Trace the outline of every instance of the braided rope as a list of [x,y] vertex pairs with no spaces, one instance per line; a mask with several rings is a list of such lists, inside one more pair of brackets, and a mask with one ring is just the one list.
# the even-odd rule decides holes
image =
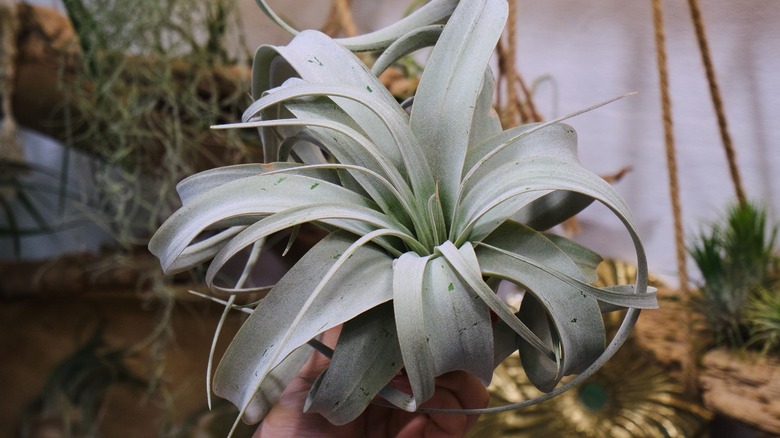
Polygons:
[[746,203],[746,198],[739,171],[736,161],[736,155],[729,132],[723,104],[720,93],[713,64],[710,55],[709,46],[704,27],[704,23],[699,5],[698,0],[688,0],[689,5],[697,39],[706,73],[710,93],[714,108],[716,113],[719,131],[728,162],[729,169],[738,201],[742,204]]
[[[687,264],[680,197],[680,190],[675,143],[673,131],[672,106],[670,97],[663,15],[661,0],[652,0],[653,19],[662,113],[665,146],[674,226],[676,257],[680,289],[686,304],[690,304],[690,293],[688,285]],[[681,315],[685,320],[687,344],[691,347],[687,356],[683,359],[682,368],[685,387],[691,393],[695,393],[696,369],[696,351],[692,334],[692,321],[689,314]]]
[[515,85],[518,79],[518,73],[516,65],[517,41],[517,0],[508,0],[508,19],[506,35],[507,44],[505,48],[503,44],[499,45],[501,66],[506,76],[507,108],[507,118],[510,125],[514,126],[527,119],[528,115],[522,105]]

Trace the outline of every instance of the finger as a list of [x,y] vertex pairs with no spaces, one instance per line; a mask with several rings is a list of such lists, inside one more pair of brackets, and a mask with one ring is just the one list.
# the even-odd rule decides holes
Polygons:
[[467,409],[471,409],[484,408],[489,404],[490,397],[488,390],[477,377],[464,371],[454,371],[444,374],[436,379],[436,387],[448,390],[456,396],[462,408]]
[[[330,361],[327,357],[316,351],[314,351],[310,357],[310,358],[301,369],[297,376],[296,380],[300,379],[307,383],[310,388],[311,385],[316,379],[327,367]],[[321,337],[320,341],[327,346],[333,349],[335,346],[341,330],[341,326],[338,326],[324,332]]]
[[[271,409],[257,429],[253,438],[289,436],[303,436],[304,432],[311,431],[318,431],[317,436],[327,436],[335,428],[324,418],[317,414],[303,414],[303,408],[312,384],[323,370],[327,368],[330,360],[318,352],[314,351],[308,360],[284,390],[279,399]],[[336,342],[342,327],[338,326],[322,334],[321,342],[333,348]]]
[[[479,379],[472,374],[462,371],[456,371],[448,373],[437,378],[436,383],[437,390],[435,396],[429,401],[430,407],[438,407],[448,409],[466,409],[483,408],[488,405],[490,397],[488,391]],[[440,429],[444,436],[461,436],[475,424],[480,415],[450,414],[431,414],[430,417],[432,422],[431,426]],[[440,436],[431,429],[431,436]]]
[[[486,389],[479,379],[468,373],[461,371],[456,371],[441,376],[436,379],[436,390],[430,400],[423,404],[422,408],[462,409],[481,408],[487,406],[489,399],[489,395]],[[436,437],[447,438],[464,436],[467,431],[476,423],[479,415],[451,414],[412,414],[405,422],[397,435],[399,437],[418,437],[423,436],[427,438]],[[393,381],[400,387],[404,386],[405,375],[400,375]]]

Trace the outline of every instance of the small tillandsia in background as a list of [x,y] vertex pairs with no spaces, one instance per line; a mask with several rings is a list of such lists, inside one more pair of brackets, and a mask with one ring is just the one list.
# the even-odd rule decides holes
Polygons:
[[776,344],[780,328],[780,314],[779,261],[775,247],[778,228],[767,224],[767,211],[749,201],[729,207],[724,221],[712,225],[709,229],[701,232],[689,250],[703,277],[703,283],[700,289],[701,295],[696,303],[714,336],[714,344],[740,348],[748,346],[764,349]]
[[772,287],[760,287],[755,293],[748,304],[745,316],[750,328],[748,346],[758,348],[765,354],[769,353],[780,354],[780,285],[776,284]]
[[[233,401],[247,422],[259,422],[314,348],[331,357],[330,365],[313,384],[305,410],[320,413],[336,425],[355,419],[377,397],[411,412],[432,396],[435,376],[462,369],[489,383],[496,365],[518,349],[528,379],[546,395],[503,407],[468,412],[481,413],[530,405],[564,392],[596,372],[624,343],[641,309],[657,308],[655,292],[647,288],[647,260],[626,204],[610,185],[578,164],[574,129],[558,120],[503,130],[493,108],[493,77],[488,64],[507,17],[506,0],[432,0],[391,26],[363,36],[334,40],[316,31],[298,32],[282,21],[262,0],[258,4],[272,19],[296,35],[288,46],[260,46],[253,62],[253,102],[240,123],[223,127],[258,128],[266,163],[224,167],[192,175],[177,186],[183,206],[164,223],[148,245],[166,272],[181,272],[213,258],[205,278],[211,291],[230,294],[225,313],[232,309],[236,294],[268,291],[268,286],[251,284],[251,273],[267,236],[311,222],[332,233],[314,246],[256,305],[225,353],[214,375],[214,393]],[[601,257],[571,240],[545,232],[595,201],[604,204],[623,222],[637,252],[636,284],[601,288],[593,286]],[[399,105],[376,77],[396,60],[426,46],[433,46],[413,100]],[[527,290],[518,311],[500,300],[493,289],[501,279],[515,283]],[[627,309],[622,323],[608,346],[602,313]],[[340,338],[333,351],[316,341],[320,334],[343,323]],[[403,393],[389,383],[404,368],[412,394]],[[377,51],[376,63],[369,69],[351,51]],[[244,270],[228,280],[225,267],[230,260],[243,262]],[[559,385],[564,376],[579,375]]]

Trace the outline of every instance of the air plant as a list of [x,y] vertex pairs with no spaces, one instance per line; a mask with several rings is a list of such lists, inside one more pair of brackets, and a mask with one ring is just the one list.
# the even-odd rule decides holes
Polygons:
[[690,252],[703,277],[701,296],[697,303],[700,311],[705,317],[715,337],[716,344],[738,348],[745,345],[749,337],[749,325],[745,317],[746,308],[757,292],[764,287],[768,287],[777,274],[777,257],[774,249],[777,233],[777,227],[769,228],[767,222],[766,211],[750,203],[742,203],[730,208],[723,223],[714,223],[709,230],[702,231],[692,246]]
[[775,286],[774,288],[759,288],[755,293],[753,297],[748,304],[745,317],[750,327],[750,337],[747,345],[759,347],[763,353],[774,352],[780,352],[780,289]]
[[[507,17],[506,0],[433,0],[389,27],[357,37],[333,40],[316,31],[294,31],[261,0],[259,4],[269,16],[296,35],[287,47],[261,46],[256,53],[253,68],[253,102],[240,122],[222,128],[258,128],[266,163],[231,166],[205,171],[183,180],[177,187],[183,206],[164,223],[148,245],[167,273],[180,272],[213,258],[205,278],[212,292],[230,293],[226,313],[240,293],[268,291],[246,284],[266,236],[310,222],[332,232],[309,250],[259,302],[232,341],[214,374],[214,393],[235,403],[246,422],[259,422],[314,347],[332,357],[328,369],[315,381],[305,408],[341,425],[357,417],[377,396],[402,409],[414,411],[434,393],[434,377],[453,370],[466,370],[489,383],[496,365],[517,349],[530,382],[547,394],[499,409],[516,408],[558,395],[595,373],[624,342],[640,311],[658,306],[654,291],[648,291],[646,257],[626,204],[610,185],[577,163],[575,130],[560,120],[503,130],[492,108],[493,79],[488,63]],[[636,248],[638,272],[635,284],[604,288],[592,286],[600,256],[573,241],[543,232],[580,211],[595,199],[609,208],[624,224]],[[395,59],[432,44],[432,49],[413,100],[399,105],[376,78]],[[516,283],[526,290],[519,312],[502,302],[492,288],[500,279]],[[619,330],[607,347],[602,312],[628,308]],[[343,324],[340,337],[333,351],[316,341],[319,334]],[[228,283],[223,274],[227,262],[241,256],[247,268]],[[409,395],[388,384],[404,368],[413,392]],[[380,51],[370,70],[351,51]],[[558,386],[563,377],[572,373],[580,375]]]

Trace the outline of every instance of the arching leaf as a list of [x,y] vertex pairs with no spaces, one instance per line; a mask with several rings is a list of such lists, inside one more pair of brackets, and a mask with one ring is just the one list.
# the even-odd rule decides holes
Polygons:
[[541,354],[524,341],[519,342],[520,355],[525,371],[532,383],[544,392],[552,391],[564,376],[585,370],[605,349],[605,328],[599,307],[596,299],[554,276],[530,264],[519,264],[516,259],[486,247],[480,247],[477,252],[483,275],[499,277],[523,286],[526,290],[518,315],[552,350],[560,349],[560,362],[553,361]]
[[175,260],[203,230],[216,226],[226,228],[233,225],[250,224],[269,214],[300,206],[317,205],[332,199],[338,199],[343,203],[372,209],[372,203],[364,198],[338,186],[313,178],[301,175],[260,175],[238,179],[215,188],[197,197],[177,211],[164,223],[150,241],[149,250],[159,258],[164,271],[169,272]]
[[303,411],[319,413],[336,425],[348,423],[360,415],[368,405],[403,367],[403,361],[397,335],[392,303],[385,303],[367,311],[344,324],[333,357],[327,370],[323,372],[313,384]]
[[429,345],[427,335],[421,328],[426,327],[423,294],[426,268],[430,260],[430,256],[420,256],[414,253],[409,252],[402,255],[393,263],[393,305],[401,352],[412,391],[412,400],[407,409],[413,411],[432,396],[434,391],[435,365],[433,354]]
[[434,179],[438,184],[446,221],[450,223],[470,138],[475,107],[481,91],[484,74],[493,49],[502,31],[507,14],[507,3],[502,0],[474,0],[459,3],[432,52],[421,78],[411,115],[410,124],[413,132],[425,149]]
[[231,401],[238,406],[248,422],[258,422],[262,411],[250,410],[252,398],[270,371],[294,350],[319,334],[351,319],[367,310],[391,299],[392,295],[391,257],[372,246],[354,246],[355,240],[333,233],[313,247],[276,285],[242,326],[225,353],[216,371],[214,382],[215,393]]

